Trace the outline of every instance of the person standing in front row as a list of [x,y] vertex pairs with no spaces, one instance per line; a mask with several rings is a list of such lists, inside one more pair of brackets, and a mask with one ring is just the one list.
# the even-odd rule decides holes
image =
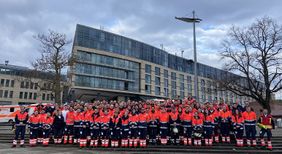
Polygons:
[[261,146],[264,147],[266,146],[264,139],[264,135],[266,132],[267,136],[267,149],[272,150],[272,145],[271,140],[272,134],[271,130],[275,128],[274,123],[274,121],[271,114],[269,114],[267,109],[264,109],[262,113],[262,114],[258,120],[258,124],[261,129],[260,132]]
[[16,127],[15,133],[15,137],[13,141],[13,145],[12,146],[13,148],[16,147],[18,138],[19,138],[19,135],[21,135],[20,138],[20,146],[23,147],[24,145],[24,141],[26,129],[26,125],[28,120],[28,114],[29,113],[25,112],[25,108],[24,106],[20,106],[20,112],[17,113],[15,117],[15,129]]
[[247,146],[251,146],[251,139],[252,141],[252,146],[256,146],[257,145],[256,140],[256,122],[257,118],[256,117],[256,113],[250,109],[252,108],[248,106],[247,108],[246,106],[246,111],[244,112],[243,113],[244,122],[246,135],[247,141]]

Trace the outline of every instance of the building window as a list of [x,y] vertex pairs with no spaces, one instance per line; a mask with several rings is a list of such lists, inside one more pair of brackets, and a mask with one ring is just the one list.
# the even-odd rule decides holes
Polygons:
[[50,98],[50,94],[47,94],[47,97],[46,99],[48,102]]
[[164,78],[168,78],[168,70],[164,70]]
[[33,89],[34,85],[34,83],[32,81],[30,84],[30,89]]
[[168,97],[169,93],[168,95],[168,88],[164,88],[164,96]]
[[37,93],[34,93],[33,96],[33,100],[36,100],[37,96]]
[[171,78],[172,80],[176,80],[176,73],[175,72],[171,72]]
[[34,89],[37,90],[38,88],[38,83],[35,83],[35,85]]
[[155,80],[155,85],[161,86],[160,85],[160,77],[157,77],[156,75]]
[[11,80],[11,87],[14,87],[14,80]]
[[203,78],[201,81],[201,86],[205,86],[205,80]]
[[11,81],[7,79],[6,82],[5,87],[9,87],[10,82]]
[[9,96],[9,98],[13,98],[13,91],[10,91]]
[[164,87],[166,87],[167,89],[168,85],[168,79],[164,79]]
[[0,90],[0,98],[2,98],[3,94],[3,90]]
[[191,76],[187,76],[187,83],[191,84],[192,82],[192,77]]
[[47,85],[47,89],[50,90],[51,90],[51,83],[48,83]]
[[27,99],[28,95],[28,92],[25,92],[24,95],[24,99]]
[[24,88],[24,81],[21,81],[21,83],[20,88]]
[[42,96],[42,100],[45,100],[45,93],[43,93]]
[[160,68],[159,67],[155,67],[155,75],[160,76]]
[[19,97],[21,99],[23,99],[23,92],[20,92]]
[[26,82],[25,88],[28,89],[29,87],[29,82]]
[[145,77],[145,83],[150,84],[151,84],[151,75],[146,74]]
[[176,89],[176,81],[171,81],[171,85],[172,89]]
[[8,98],[8,90],[5,90],[4,93],[4,98]]
[[3,88],[5,80],[5,79],[1,79],[1,85]]
[[155,95],[160,95],[160,87],[155,87]]
[[151,65],[145,64],[145,72],[149,74],[151,73]]
[[146,94],[151,94],[151,85],[145,85],[145,88]]
[[30,92],[29,95],[29,99],[32,99],[32,92]]
[[171,96],[172,98],[176,98],[177,94],[175,89],[172,89],[171,92]]

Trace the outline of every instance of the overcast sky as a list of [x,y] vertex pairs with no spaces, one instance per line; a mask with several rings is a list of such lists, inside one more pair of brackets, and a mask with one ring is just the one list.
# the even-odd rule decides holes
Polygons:
[[[204,20],[199,24],[197,24],[197,41],[198,57],[200,62],[206,64],[221,68],[222,64],[219,60],[218,52],[221,50],[221,43],[231,25],[236,25],[241,26],[250,24],[257,18],[265,16],[270,16],[279,22],[282,18],[282,0],[189,0],[0,0],[0,63],[4,63],[5,60],[9,60],[10,64],[28,66],[34,59],[39,57],[38,48],[38,42],[31,36],[41,33],[45,33],[50,29],[67,34],[69,39],[73,39],[76,25],[77,23],[97,28],[101,26],[106,30],[138,40],[157,47],[163,44],[166,50],[174,54],[180,55],[182,50],[184,50],[184,57],[192,59],[193,55],[192,36],[192,25],[175,20],[174,16],[192,16],[192,10],[196,11],[197,17]],[[71,44],[68,49],[71,50]]]

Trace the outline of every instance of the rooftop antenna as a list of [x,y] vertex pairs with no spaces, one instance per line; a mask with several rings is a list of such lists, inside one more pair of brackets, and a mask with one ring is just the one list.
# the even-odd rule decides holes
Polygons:
[[100,26],[100,30],[104,30],[104,28],[101,24]]
[[5,65],[7,66],[9,62],[8,60],[5,60]]
[[164,48],[163,44],[160,44],[161,49],[164,50]]

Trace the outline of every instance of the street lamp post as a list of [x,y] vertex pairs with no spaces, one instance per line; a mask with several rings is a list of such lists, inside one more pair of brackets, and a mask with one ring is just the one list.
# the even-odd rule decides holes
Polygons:
[[175,19],[180,20],[186,22],[193,23],[193,41],[194,57],[194,90],[195,96],[197,101],[199,101],[199,97],[198,84],[197,62],[197,58],[196,43],[196,36],[195,27],[195,23],[198,23],[203,19],[195,18],[195,11],[191,12],[193,13],[193,17],[192,18],[182,17],[175,17]]

